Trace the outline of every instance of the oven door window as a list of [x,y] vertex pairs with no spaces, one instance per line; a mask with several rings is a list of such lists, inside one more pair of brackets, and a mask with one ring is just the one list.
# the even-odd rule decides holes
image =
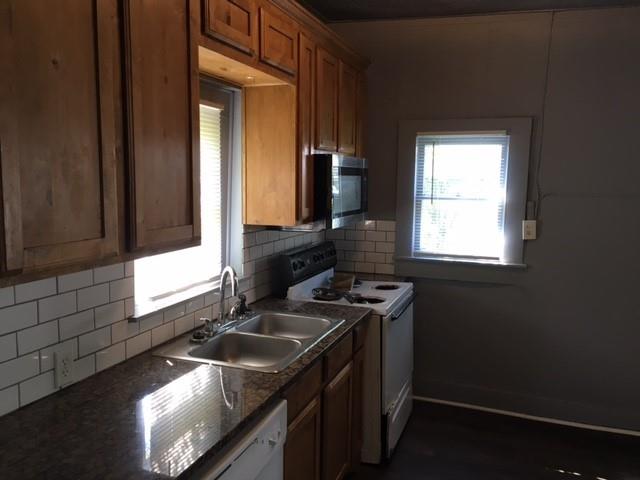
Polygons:
[[333,211],[332,218],[340,218],[360,214],[366,212],[366,170],[355,168],[334,166],[332,169],[332,197],[333,201],[332,210]]

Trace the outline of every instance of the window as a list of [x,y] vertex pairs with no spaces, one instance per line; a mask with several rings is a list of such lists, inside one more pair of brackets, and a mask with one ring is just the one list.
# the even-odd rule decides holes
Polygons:
[[232,253],[228,251],[229,239],[233,237],[230,227],[234,223],[230,217],[229,198],[232,183],[238,183],[231,180],[232,159],[234,103],[234,91],[208,81],[203,80],[201,84],[200,125],[201,236],[201,245],[135,260],[135,285],[136,311],[141,305],[156,304],[161,309],[163,301],[174,298],[178,295],[196,293],[194,289],[211,290],[213,282],[217,281],[222,269],[230,260]]
[[416,170],[413,254],[420,255],[480,258],[501,260],[504,249],[504,218],[506,198],[506,180],[509,138],[505,132],[469,135],[459,134],[434,135],[424,134],[416,135]]
[[532,122],[531,118],[512,117],[491,119],[415,120],[400,122],[397,191],[396,271],[401,275],[458,278],[451,271],[455,264],[523,266],[522,222],[525,218],[529,155]]

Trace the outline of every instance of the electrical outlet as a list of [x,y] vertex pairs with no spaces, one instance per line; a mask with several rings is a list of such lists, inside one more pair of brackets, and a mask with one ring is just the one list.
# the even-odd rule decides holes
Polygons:
[[74,374],[74,362],[72,352],[68,351],[66,352],[63,351],[54,353],[55,367],[55,373],[56,387],[59,388],[69,384],[73,382]]
[[537,222],[534,220],[524,220],[522,223],[522,240],[535,240],[537,237]]

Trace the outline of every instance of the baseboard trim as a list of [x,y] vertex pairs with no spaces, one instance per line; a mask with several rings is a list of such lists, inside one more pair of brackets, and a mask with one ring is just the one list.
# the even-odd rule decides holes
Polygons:
[[440,404],[503,415],[535,421],[549,423],[566,426],[603,432],[617,434],[640,437],[640,432],[632,430],[621,429],[594,425],[568,421],[552,418],[535,416],[506,410],[497,409],[459,402],[445,400],[429,397],[417,396],[413,396],[413,400],[424,402]]

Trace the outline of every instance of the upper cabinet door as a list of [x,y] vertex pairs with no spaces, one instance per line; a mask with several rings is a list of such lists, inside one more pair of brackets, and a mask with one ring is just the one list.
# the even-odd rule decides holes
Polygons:
[[364,131],[365,133],[366,101],[366,82],[365,71],[358,72],[358,78],[356,98],[356,157],[365,158]]
[[338,125],[338,152],[351,155],[355,154],[356,148],[356,113],[357,97],[356,93],[357,89],[357,71],[340,60],[339,66]]
[[255,54],[257,41],[257,8],[254,0],[204,0],[204,30],[206,34],[252,56]]
[[4,0],[2,10],[10,17],[0,30],[0,144],[4,230],[4,253],[2,260],[4,269],[27,271],[98,259],[119,254],[116,171],[120,146],[118,130],[119,90],[117,0],[59,0],[53,9],[49,3],[36,0]]
[[279,13],[273,9],[269,10],[261,6],[260,11],[260,60],[265,63],[295,76],[298,50],[297,31],[296,25],[283,14]]
[[338,109],[338,73],[339,68],[337,58],[319,46],[316,52],[316,105],[315,148],[321,150],[336,151],[337,147]]
[[313,210],[314,194],[313,190],[314,180],[314,172],[311,155],[313,148],[314,112],[315,45],[306,35],[300,34],[300,41],[298,75],[298,139],[299,151],[298,182],[298,218],[301,223],[307,223],[313,220]]
[[126,0],[125,5],[125,45],[127,57],[126,78],[128,101],[129,168],[130,248],[136,250],[170,249],[200,243],[200,204],[198,86],[197,46],[194,33],[197,23],[190,14],[190,0]]

